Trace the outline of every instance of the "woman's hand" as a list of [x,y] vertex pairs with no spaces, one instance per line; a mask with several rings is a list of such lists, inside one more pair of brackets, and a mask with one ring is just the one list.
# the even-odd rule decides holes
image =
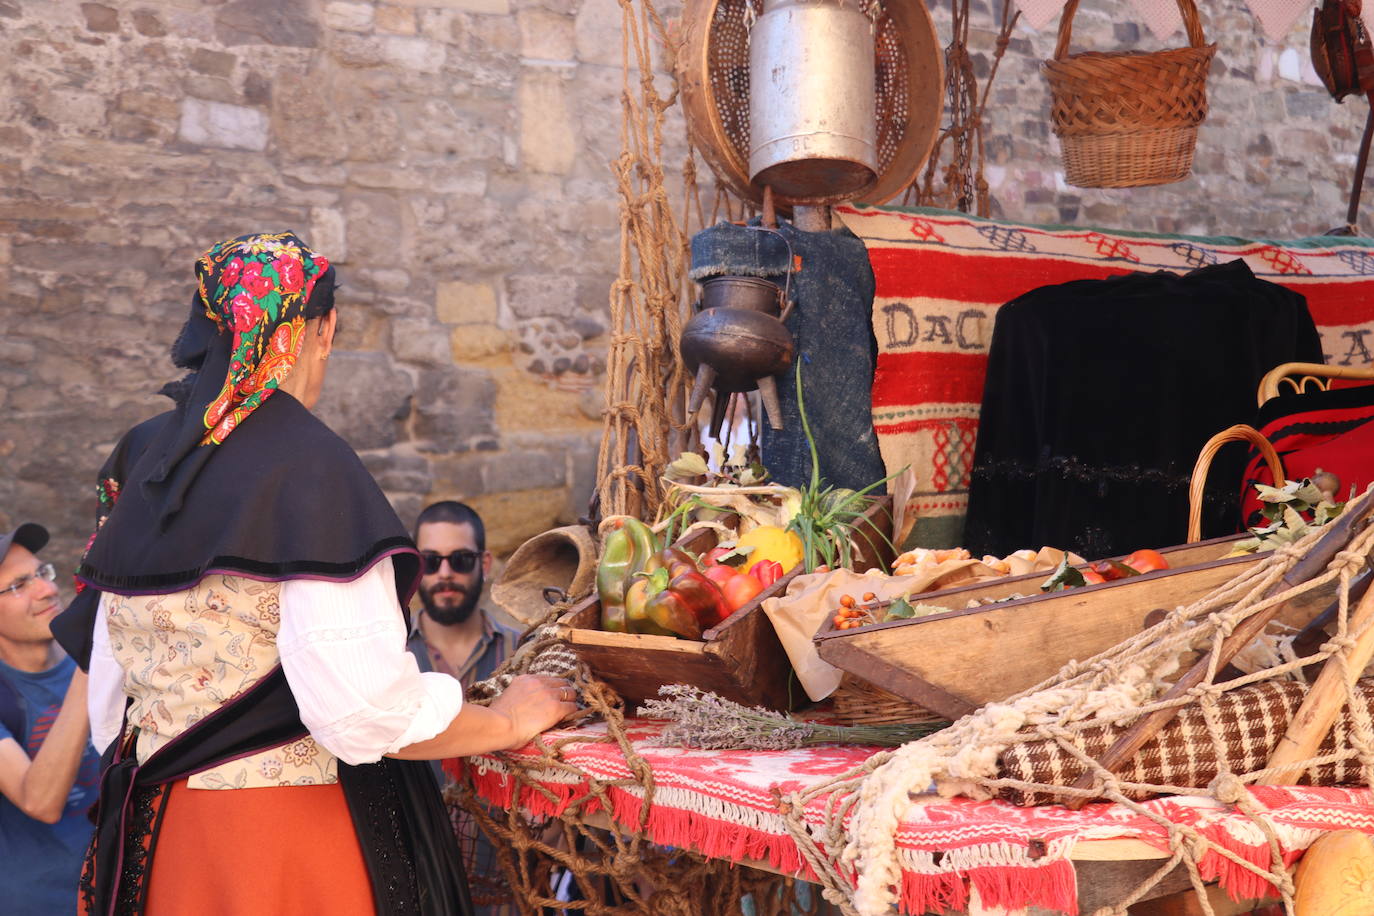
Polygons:
[[504,715],[510,719],[515,740],[504,749],[511,750],[521,747],[577,710],[576,690],[568,680],[549,676],[522,675],[515,678],[501,695],[491,702],[488,708]]

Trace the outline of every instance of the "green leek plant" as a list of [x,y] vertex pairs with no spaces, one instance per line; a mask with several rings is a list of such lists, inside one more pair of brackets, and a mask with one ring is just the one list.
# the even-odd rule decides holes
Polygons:
[[819,565],[852,567],[857,539],[863,539],[876,557],[880,553],[870,533],[876,534],[887,547],[892,548],[891,540],[875,527],[864,524],[863,516],[875,500],[869,494],[898,475],[890,475],[859,490],[828,486],[820,476],[817,446],[805,411],[801,368],[802,360],[799,356],[796,365],[796,386],[798,407],[811,458],[811,480],[800,491],[802,501],[786,527],[798,535],[803,545],[803,559],[805,572],[813,572]]

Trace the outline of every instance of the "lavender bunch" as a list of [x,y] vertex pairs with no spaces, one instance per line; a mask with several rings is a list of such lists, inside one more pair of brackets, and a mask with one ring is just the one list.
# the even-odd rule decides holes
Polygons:
[[659,740],[661,744],[711,749],[784,750],[819,744],[858,744],[880,746],[899,746],[945,727],[948,722],[865,726],[843,726],[801,721],[760,707],[747,707],[693,686],[679,684],[662,686],[659,692],[665,699],[651,700],[641,706],[643,715],[671,721]]

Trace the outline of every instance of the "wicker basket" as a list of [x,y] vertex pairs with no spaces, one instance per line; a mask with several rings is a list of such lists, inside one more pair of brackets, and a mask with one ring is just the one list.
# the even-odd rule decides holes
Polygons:
[[865,726],[895,724],[915,724],[944,721],[944,717],[899,696],[846,672],[830,699],[832,703],[831,716],[843,725]]
[[1237,424],[1216,434],[1205,444],[1200,452],[1190,479],[1187,543],[1195,543],[1201,540],[1201,514],[1206,481],[1212,460],[1223,445],[1237,441],[1246,442],[1258,450],[1266,463],[1276,486],[1282,486],[1285,476],[1281,458],[1266,437],[1253,427],[1243,424]]
[[1191,46],[1152,52],[1132,51],[1067,53],[1078,0],[1069,0],[1062,15],[1055,56],[1041,65],[1051,90],[1053,130],[1061,141],[1066,182],[1079,187],[1135,187],[1172,183],[1186,178],[1191,168],[1198,127],[1207,115],[1206,79],[1216,44],[1206,44],[1195,0],[1177,0]]

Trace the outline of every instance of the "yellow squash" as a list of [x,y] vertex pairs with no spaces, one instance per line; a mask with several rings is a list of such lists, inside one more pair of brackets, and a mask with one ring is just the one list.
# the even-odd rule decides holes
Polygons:
[[762,560],[771,560],[779,563],[785,572],[790,570],[801,563],[803,559],[803,544],[797,533],[775,526],[759,526],[748,531],[739,538],[737,548],[754,548],[747,556],[746,568]]

